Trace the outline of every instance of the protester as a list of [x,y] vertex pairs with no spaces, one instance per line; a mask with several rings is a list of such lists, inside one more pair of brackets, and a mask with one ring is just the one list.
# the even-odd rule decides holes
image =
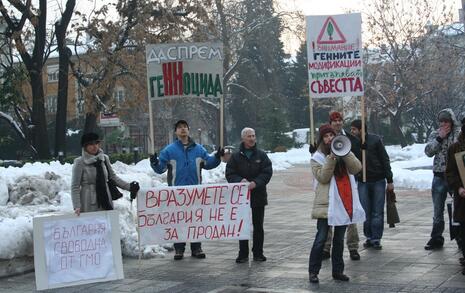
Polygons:
[[[359,243],[359,239],[357,225],[353,224],[349,224],[347,228],[347,237],[346,242],[349,252],[351,260],[360,260],[360,254],[358,253]],[[348,137],[352,144],[351,152],[354,152],[354,145],[357,139],[352,135],[348,132],[343,129],[343,116],[341,112],[334,111],[329,114],[329,121],[331,126],[337,135],[343,135]],[[332,234],[331,228],[328,233],[328,238],[325,245],[323,252],[323,259],[329,259],[330,257],[331,244]]]
[[[465,118],[462,119],[461,131],[456,143],[452,144],[448,150],[448,154],[446,170],[446,177],[448,186],[454,193],[454,209],[453,220],[460,223],[459,232],[459,238],[463,240],[465,237],[465,183],[460,176],[458,164],[463,167],[464,165],[465,159],[464,155],[458,157],[460,161],[459,164],[456,159],[456,154],[465,151]],[[464,266],[461,274],[465,275],[465,246],[463,241],[460,242],[460,248],[462,253],[462,257],[460,260],[461,265]]]
[[[267,192],[266,187],[272,176],[272,164],[265,152],[257,148],[255,130],[247,127],[241,131],[241,142],[239,150],[233,154],[227,163],[225,173],[227,181],[232,183],[243,182],[247,182],[251,195],[251,201],[253,232],[253,245],[252,249],[254,261],[267,261],[263,253],[264,233],[263,227],[265,207],[267,204]],[[239,253],[235,263],[243,263],[248,261],[249,249],[248,240],[239,240]]]
[[118,177],[113,170],[109,159],[100,147],[100,141],[99,136],[95,133],[90,132],[85,134],[81,137],[82,155],[74,160],[72,172],[71,194],[74,212],[79,216],[81,212],[89,212],[107,210],[113,210],[112,196],[110,191],[109,184],[114,184],[122,189],[130,191],[135,195],[139,189],[139,184],[135,181],[128,183]]
[[[189,135],[189,128],[188,123],[184,120],[179,120],[174,124],[174,129],[177,139],[172,143],[166,146],[161,152],[159,158],[156,153],[150,157],[151,167],[156,173],[161,174],[168,170],[167,180],[169,186],[195,185],[202,184],[201,169],[212,169],[216,167],[220,164],[222,155],[224,155],[224,149],[220,146],[215,154],[210,156],[202,145],[196,144]],[[202,251],[200,242],[190,243],[192,257],[202,259],[206,257],[205,253]],[[183,260],[186,243],[174,243],[175,253],[174,260]]]
[[[366,151],[366,182],[363,181],[362,171],[356,177],[358,184],[358,189],[360,200],[366,214],[366,220],[364,223],[364,233],[366,240],[364,247],[371,247],[378,250],[382,249],[381,240],[384,228],[384,209],[386,190],[386,180],[387,182],[387,191],[394,191],[393,176],[390,164],[390,160],[383,143],[379,136],[373,134],[365,133],[365,143],[363,147]],[[351,134],[357,138],[354,142],[352,150],[358,159],[362,161],[362,152],[361,135],[362,121],[358,119],[351,122]]]
[[365,219],[364,213],[358,201],[358,197],[354,179],[352,174],[357,174],[361,169],[361,164],[352,152],[342,158],[338,158],[331,151],[330,147],[332,139],[336,136],[335,130],[328,124],[324,124],[319,129],[319,143],[317,152],[312,156],[311,165],[313,175],[317,182],[315,190],[315,196],[312,213],[312,218],[317,219],[317,231],[313,245],[310,253],[309,264],[309,281],[313,283],[319,283],[318,275],[322,265],[324,244],[326,240],[330,225],[334,225],[334,231],[333,244],[331,256],[332,264],[332,275],[334,279],[344,281],[349,281],[349,277],[344,274],[344,263],[343,259],[344,239],[347,223],[356,223]]
[[456,142],[459,135],[460,127],[459,127],[452,109],[448,108],[442,110],[438,113],[439,129],[431,133],[428,139],[428,143],[425,147],[425,153],[429,158],[434,156],[433,165],[433,173],[434,175],[431,188],[433,205],[433,225],[430,239],[427,243],[424,248],[428,250],[438,249],[443,247],[444,241],[443,233],[445,224],[444,219],[444,208],[448,190],[445,174],[447,159],[447,149],[455,142]]

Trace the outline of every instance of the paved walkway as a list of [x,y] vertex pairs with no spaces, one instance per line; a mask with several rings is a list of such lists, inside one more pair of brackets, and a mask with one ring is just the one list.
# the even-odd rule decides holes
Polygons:
[[[430,232],[432,207],[429,193],[412,190],[397,190],[398,206],[401,223],[394,228],[386,228],[382,243],[383,249],[379,251],[360,248],[361,261],[353,261],[349,259],[347,249],[344,253],[346,267],[345,272],[351,279],[349,283],[332,280],[330,260],[324,261],[320,275],[320,283],[315,285],[308,282],[308,256],[316,230],[316,221],[309,219],[313,197],[310,187],[312,182],[309,168],[300,165],[285,171],[276,172],[269,186],[270,193],[269,204],[265,213],[265,244],[264,251],[269,260],[262,263],[238,264],[234,261],[238,251],[237,241],[219,242],[205,242],[202,246],[208,257],[203,260],[194,259],[189,256],[180,261],[173,261],[173,253],[168,253],[166,257],[144,260],[124,259],[125,280],[93,284],[52,290],[48,292],[174,292],[247,293],[270,292],[282,293],[319,292],[465,292],[465,276],[461,275],[461,268],[458,262],[459,254],[454,242],[447,241],[443,250],[432,252],[426,251],[422,248],[427,241]],[[30,292],[35,290],[35,277],[33,272],[19,276],[0,279],[0,292]]]

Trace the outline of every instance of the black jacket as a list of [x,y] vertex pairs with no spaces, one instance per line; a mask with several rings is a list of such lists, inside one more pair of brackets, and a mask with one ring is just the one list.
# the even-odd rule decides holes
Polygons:
[[248,159],[244,152],[245,149],[243,143],[241,143],[239,151],[234,153],[229,160],[226,166],[225,176],[228,182],[233,183],[241,182],[244,178],[250,181],[254,181],[256,184],[256,188],[251,191],[251,207],[261,207],[267,205],[267,192],[266,187],[272,176],[272,163],[264,151],[257,149],[256,145],[252,148],[253,153],[250,159]]
[[[391,169],[389,156],[388,155],[380,137],[376,135],[372,134],[366,134],[366,138],[365,141],[367,146],[366,153],[366,176],[367,182],[374,182],[379,180],[386,179],[388,184],[393,182],[393,175]],[[362,163],[361,140],[357,139],[352,141],[353,144],[351,150]],[[357,180],[362,181],[362,173],[360,172],[357,176]]]

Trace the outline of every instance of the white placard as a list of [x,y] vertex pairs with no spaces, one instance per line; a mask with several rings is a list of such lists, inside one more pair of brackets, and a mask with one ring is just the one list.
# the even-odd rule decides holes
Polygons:
[[309,94],[313,98],[356,96],[364,96],[363,71],[363,51],[361,35],[361,13],[352,13],[354,14],[311,16],[306,16],[307,34],[307,48],[309,83]]
[[34,255],[37,289],[39,290],[112,280],[124,278],[122,267],[118,213],[114,211],[107,211],[103,212],[82,213],[79,217],[73,214],[56,216],[35,217],[33,222],[34,230]]
[[138,222],[141,245],[180,242],[198,242],[210,240],[241,239],[250,239],[250,194],[245,183],[223,184],[217,184],[164,187],[141,190],[137,198],[138,212]]

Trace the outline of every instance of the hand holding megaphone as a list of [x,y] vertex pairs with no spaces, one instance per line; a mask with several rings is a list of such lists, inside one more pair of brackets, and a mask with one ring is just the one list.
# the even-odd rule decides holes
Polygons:
[[335,137],[334,137],[331,143],[331,150],[334,154],[334,155],[338,157],[343,157],[350,153],[351,147],[351,143],[348,137],[343,135],[339,135]]

